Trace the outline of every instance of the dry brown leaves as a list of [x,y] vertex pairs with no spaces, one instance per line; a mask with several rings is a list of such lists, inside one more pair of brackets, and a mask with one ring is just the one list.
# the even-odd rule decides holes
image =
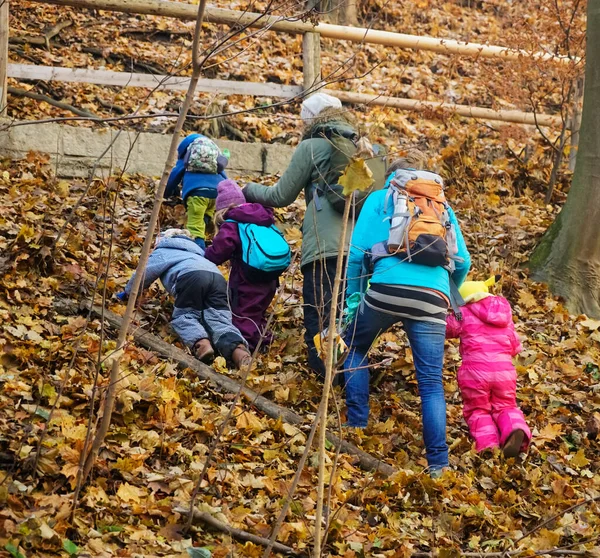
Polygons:
[[[71,523],[72,490],[88,424],[94,376],[106,387],[105,361],[114,346],[114,332],[97,321],[59,313],[53,305],[59,299],[84,300],[119,291],[137,264],[153,186],[140,176],[95,181],[55,251],[53,241],[85,184],[54,179],[38,155],[21,162],[2,161],[0,172],[0,475],[0,545],[11,555],[188,556],[187,547],[208,547],[215,556],[260,556],[262,550],[250,543],[235,543],[221,533],[206,531],[184,536],[176,506],[186,504],[229,401],[223,394],[132,343],[124,355],[126,378],[120,388],[114,426]],[[352,433],[352,441],[400,469],[391,479],[374,478],[357,469],[351,457],[342,455],[333,483],[332,520],[327,552],[340,556],[408,556],[417,551],[498,551],[555,513],[600,493],[598,435],[600,424],[600,322],[569,315],[544,287],[529,280],[523,266],[533,245],[557,213],[559,204],[544,206],[542,190],[550,174],[550,151],[538,141],[534,131],[513,127],[500,129],[452,118],[436,122],[379,108],[355,113],[374,139],[385,138],[392,152],[414,142],[436,155],[433,162],[448,180],[448,194],[463,224],[478,276],[502,272],[502,293],[511,301],[525,349],[518,358],[519,400],[535,435],[527,458],[506,462],[498,456],[482,460],[473,451],[463,419],[455,377],[458,355],[455,345],[449,345],[447,359],[448,432],[453,470],[437,482],[421,472],[425,464],[412,356],[400,331],[385,333],[372,354],[378,374],[372,397],[373,424],[364,434]],[[238,409],[211,466],[199,507],[236,527],[267,537],[305,444],[305,428],[288,427],[246,406]],[[66,16],[77,22],[59,35],[49,51],[24,45],[10,55],[15,62],[126,69],[124,59],[153,64],[176,60],[183,69],[189,48],[186,34],[164,37],[165,28],[184,32],[187,25],[167,20],[102,13],[95,19],[71,9],[12,3],[11,36],[40,33]],[[492,64],[364,47],[356,58],[355,75],[373,66],[380,52],[387,62],[366,80],[349,84],[387,93],[438,98],[499,106],[499,98],[525,109],[527,100],[520,83],[533,75],[519,66],[491,79]],[[563,51],[556,26],[549,25],[551,3],[489,3],[475,8],[454,3],[420,3],[418,13],[407,3],[379,3],[365,8],[365,15],[376,14],[381,28]],[[308,426],[322,392],[305,370],[301,323],[301,276],[287,277],[283,300],[275,306],[275,342],[261,359],[250,381],[253,388],[307,416]],[[298,49],[298,41],[284,38],[254,43],[251,51],[218,68],[214,76],[298,83],[300,74],[289,49]],[[524,540],[519,547],[532,551],[588,541],[591,548],[600,528],[598,504],[572,510]],[[301,551],[310,546],[315,504],[314,462],[309,463],[279,539]],[[135,91],[52,83],[50,93],[104,115],[98,96],[131,111],[141,99]],[[230,120],[253,139],[296,141],[295,116],[267,111]],[[168,324],[171,303],[158,287],[153,287],[138,313],[139,323],[174,343]],[[290,242],[300,247],[301,201],[278,213]],[[13,97],[10,115],[21,118],[64,114],[50,107]],[[556,77],[547,73],[537,96],[551,105],[559,102]],[[144,108],[155,112],[176,107],[174,95],[158,94]],[[161,227],[183,222],[180,208],[164,208]],[[348,57],[325,42],[325,68]],[[223,107],[248,109],[265,100],[230,98]],[[564,201],[570,176],[562,175],[554,200]],[[83,46],[110,49],[99,57],[83,51]],[[218,362],[219,372],[234,374]],[[107,300],[117,313],[122,308]]]
[[[2,265],[0,390],[1,458],[5,476],[0,491],[0,539],[26,556],[60,552],[67,540],[94,556],[183,555],[189,545],[210,547],[214,556],[261,554],[252,544],[233,543],[223,534],[203,531],[188,538],[179,531],[180,518],[172,509],[185,504],[228,404],[228,397],[133,344],[127,347],[124,359],[125,380],[120,387],[116,418],[90,484],[85,488],[73,523],[68,519],[79,458],[86,433],[94,375],[98,370],[100,387],[106,387],[106,358],[114,347],[113,332],[96,321],[62,314],[54,309],[56,299],[88,299],[106,286],[107,296],[120,289],[136,265],[149,208],[151,186],[146,179],[127,177],[95,182],[52,257],[52,241],[85,185],[52,178],[37,155],[19,163],[5,161],[0,172]],[[333,481],[332,520],[328,553],[345,556],[408,556],[415,551],[464,549],[488,551],[503,549],[546,517],[588,497],[597,496],[600,461],[597,443],[600,403],[600,322],[569,315],[541,285],[530,282],[520,265],[558,208],[543,205],[539,174],[546,156],[541,148],[528,171],[509,158],[488,155],[500,138],[488,130],[473,128],[466,136],[452,135],[437,162],[448,178],[449,189],[473,254],[475,274],[503,273],[502,292],[512,303],[525,349],[518,358],[519,400],[535,435],[531,450],[524,460],[481,459],[474,453],[463,420],[454,373],[458,358],[455,345],[449,347],[447,361],[448,432],[453,470],[438,482],[425,475],[418,400],[411,353],[400,330],[383,335],[372,355],[379,374],[373,393],[373,424],[364,434],[351,433],[352,441],[400,470],[392,479],[374,479],[357,469],[351,457],[343,455]],[[233,526],[267,536],[305,444],[305,428],[288,427],[245,406],[237,410],[212,463],[199,505]],[[306,372],[302,342],[300,277],[287,277],[284,298],[276,307],[275,340],[249,380],[254,389],[307,415],[307,426],[320,398],[320,387]],[[537,550],[592,539],[600,528],[597,504],[572,511],[523,542],[525,548]],[[315,463],[311,462],[302,478],[296,501],[279,539],[301,550],[310,546],[315,499]],[[139,311],[138,322],[176,343],[168,327],[170,301],[155,286]],[[289,239],[298,248],[301,201],[279,213]],[[164,208],[162,227],[182,222],[181,208]],[[104,272],[111,237],[113,241],[109,274]],[[44,442],[36,462],[37,445],[43,432]],[[216,369],[231,375],[221,362]],[[520,197],[513,195],[519,181]]]

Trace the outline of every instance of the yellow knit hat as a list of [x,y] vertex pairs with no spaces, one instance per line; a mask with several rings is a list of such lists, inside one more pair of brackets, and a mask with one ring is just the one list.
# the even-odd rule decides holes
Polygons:
[[468,281],[463,283],[459,289],[459,292],[465,303],[474,302],[478,301],[489,296],[489,289],[500,279],[500,275],[495,275],[484,281]]

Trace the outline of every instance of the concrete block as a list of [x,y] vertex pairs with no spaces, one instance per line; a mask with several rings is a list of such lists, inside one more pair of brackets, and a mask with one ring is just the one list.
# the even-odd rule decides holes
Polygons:
[[[57,168],[58,175],[62,177],[86,177],[97,162],[97,169],[102,171],[102,176],[106,176],[110,170],[124,169],[128,174],[139,173],[156,177],[162,174],[170,146],[171,135],[145,132],[141,133],[111,129],[100,130],[49,123],[9,128],[7,132],[0,134],[0,154],[14,158],[22,158],[31,150],[51,155],[51,168]],[[234,177],[241,174],[282,173],[289,164],[294,148],[278,144],[247,143],[225,140],[216,140],[221,149],[230,149],[231,159],[228,168],[229,174]],[[113,145],[99,162],[98,160],[113,140]]]
[[[88,179],[93,168],[97,160],[96,158],[74,157],[67,157],[59,155],[51,155],[48,166],[50,169],[55,170],[58,177],[65,178],[77,178]],[[108,165],[104,165],[102,160],[97,166],[95,174],[96,178],[108,178],[112,171]],[[113,174],[117,169],[113,167]]]
[[137,172],[153,176],[160,176],[164,170],[164,166],[166,162],[171,142],[171,136],[167,135],[152,133],[141,133],[137,143],[138,158],[129,168],[129,172]]
[[228,169],[250,173],[262,173],[264,165],[263,162],[263,151],[265,144],[259,143],[246,143],[220,139],[215,141],[222,150],[226,148],[230,150],[231,156]]
[[7,133],[2,133],[0,139],[0,146],[3,150],[17,152],[39,151],[45,153],[62,153],[62,145],[58,127],[52,123],[45,123],[14,127],[9,129]]
[[267,174],[282,174],[289,165],[295,148],[290,146],[279,144],[273,144],[267,146],[266,166],[265,170]]
[[107,137],[110,138],[110,133],[107,131],[98,132],[89,128],[82,128],[67,126],[62,127],[63,150],[63,154],[68,156],[87,157],[99,157],[105,149],[108,142]]

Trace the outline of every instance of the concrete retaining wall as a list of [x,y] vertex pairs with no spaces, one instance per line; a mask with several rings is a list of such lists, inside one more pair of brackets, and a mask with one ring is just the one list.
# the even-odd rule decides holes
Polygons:
[[[63,125],[55,123],[46,123],[12,127],[6,132],[0,132],[0,155],[16,158],[22,158],[30,151],[36,151],[50,155],[50,163],[60,177],[87,177],[100,156],[109,148],[100,160],[97,169],[97,176],[107,175],[112,170],[122,169],[129,173],[140,173],[150,176],[160,176],[163,170],[172,136],[155,133],[124,131],[117,137],[118,131],[113,129],[100,130]],[[249,174],[270,174],[283,172],[289,163],[294,147],[277,144],[247,143],[217,139],[216,143],[222,148],[228,148],[232,154],[228,171]],[[116,138],[114,144],[109,149],[110,142]]]

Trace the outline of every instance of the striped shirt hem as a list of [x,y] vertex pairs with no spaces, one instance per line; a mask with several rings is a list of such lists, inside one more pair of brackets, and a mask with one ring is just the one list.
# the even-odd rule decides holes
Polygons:
[[372,284],[365,295],[364,302],[372,309],[394,316],[433,323],[445,324],[448,307],[448,302],[442,293],[430,289],[400,285],[378,284]]

